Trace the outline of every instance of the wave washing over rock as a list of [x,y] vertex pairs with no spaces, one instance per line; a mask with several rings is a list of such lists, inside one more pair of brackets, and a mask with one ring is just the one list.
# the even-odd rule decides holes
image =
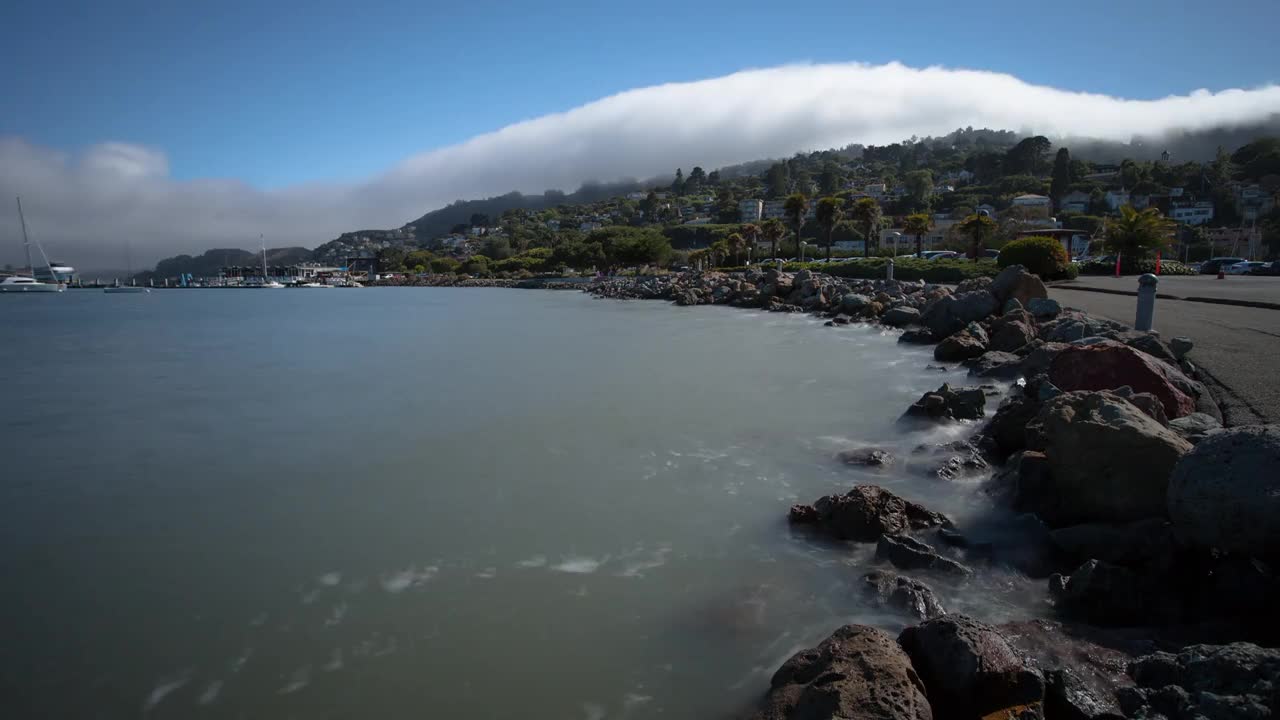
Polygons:
[[[982,419],[977,433],[931,452],[939,478],[978,474],[984,492],[1025,518],[1030,537],[1010,547],[972,541],[945,516],[870,484],[790,509],[791,525],[843,543],[874,544],[878,568],[864,576],[864,592],[888,609],[916,621],[895,638],[874,627],[846,624],[815,648],[799,651],[777,670],[754,718],[867,718],[1263,718],[1279,716],[1280,674],[1280,628],[1273,615],[1280,593],[1274,570],[1280,547],[1280,426],[1223,428],[1220,409],[1185,356],[1192,346],[1058,306],[1037,277],[1014,265],[993,279],[968,280],[954,288],[895,280],[848,281],[804,270],[793,274],[775,270],[606,279],[586,289],[602,298],[666,300],[682,306],[713,304],[820,315],[834,328],[862,321],[903,329],[900,342],[935,344],[934,359],[967,364],[978,388],[939,387],[906,409],[901,422],[935,424]],[[1043,602],[1053,605],[1060,622],[1031,621],[994,626],[944,610],[929,584],[963,582],[973,565],[1004,565],[1045,581]],[[841,453],[844,462],[873,469],[910,461],[869,446]],[[986,407],[991,379],[1016,380],[1015,390],[990,414]]]

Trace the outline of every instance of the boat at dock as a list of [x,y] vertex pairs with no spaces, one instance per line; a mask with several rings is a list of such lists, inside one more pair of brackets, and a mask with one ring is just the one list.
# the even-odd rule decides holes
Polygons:
[[[59,282],[49,283],[40,282],[36,279],[31,254],[31,242],[21,204],[20,198],[16,198],[21,225],[29,275],[11,275],[0,280],[0,293],[62,292],[66,287]],[[57,279],[57,275],[42,248],[37,241],[36,246],[44,260],[50,277]]]

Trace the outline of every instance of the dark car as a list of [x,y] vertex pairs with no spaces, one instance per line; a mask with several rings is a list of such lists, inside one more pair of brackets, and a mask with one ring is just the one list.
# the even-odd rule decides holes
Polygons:
[[1218,257],[1209,260],[1202,264],[1200,270],[1201,274],[1216,274],[1221,271],[1225,272],[1228,267],[1241,262],[1245,262],[1245,258],[1235,257]]
[[1275,276],[1280,276],[1280,261],[1273,261],[1262,264],[1262,266],[1251,269],[1247,274],[1252,275]]

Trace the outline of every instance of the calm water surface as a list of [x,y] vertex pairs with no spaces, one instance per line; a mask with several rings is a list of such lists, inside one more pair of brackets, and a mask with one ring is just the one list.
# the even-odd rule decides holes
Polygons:
[[[904,431],[892,422],[921,392],[962,376],[925,369],[929,351],[904,347],[875,327],[828,329],[810,317],[591,299],[583,294],[481,289],[369,289],[365,290],[159,291],[146,295],[65,294],[0,298],[0,439],[4,453],[0,505],[3,694],[7,717],[304,718],[416,717],[547,718],[729,717],[755,702],[784,658],[849,620],[899,628],[904,619],[868,608],[855,589],[872,548],[825,545],[787,530],[786,508],[869,478],[832,460],[838,450],[870,441],[903,450],[947,436]],[[994,620],[1034,613],[1037,590],[1016,576],[986,571],[967,588],[938,587],[946,604]],[[871,480],[965,520],[987,511],[973,487],[897,472]]]

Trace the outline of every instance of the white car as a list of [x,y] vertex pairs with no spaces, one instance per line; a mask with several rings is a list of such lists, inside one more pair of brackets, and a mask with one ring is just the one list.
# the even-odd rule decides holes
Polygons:
[[1235,275],[1244,275],[1249,274],[1252,270],[1265,267],[1267,263],[1259,261],[1246,261],[1231,265],[1226,268],[1226,274]]

